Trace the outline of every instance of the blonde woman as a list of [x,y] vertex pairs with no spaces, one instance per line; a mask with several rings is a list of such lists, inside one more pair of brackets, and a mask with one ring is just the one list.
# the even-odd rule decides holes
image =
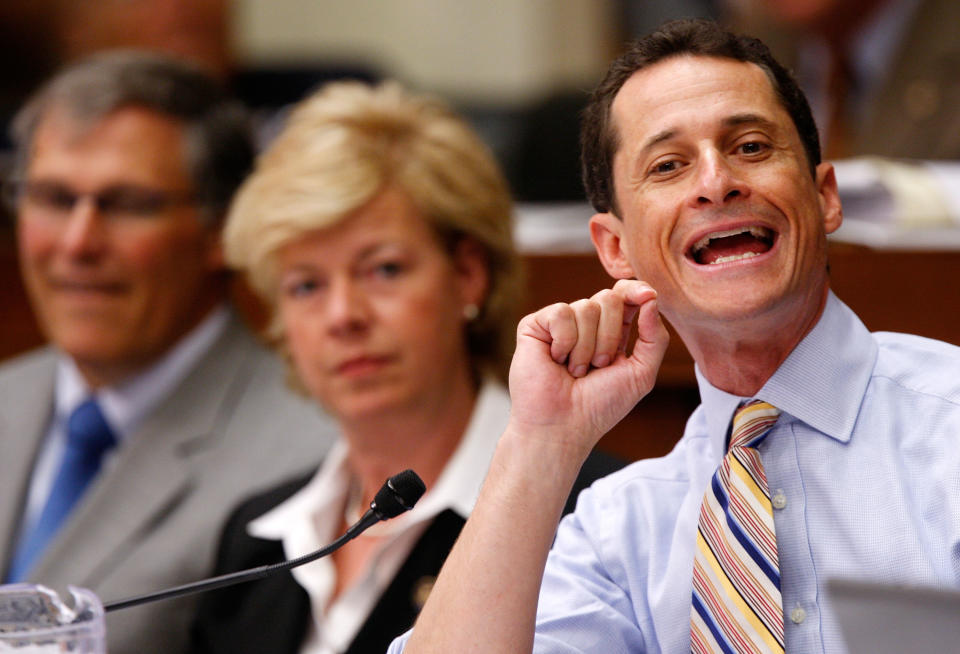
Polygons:
[[[338,420],[341,438],[316,471],[249,500],[237,510],[224,530],[217,573],[299,557],[333,540],[360,516],[386,477],[412,467],[429,489],[412,512],[374,527],[330,557],[285,574],[211,594],[204,602],[194,628],[195,652],[300,653],[380,652],[412,623],[472,506],[509,410],[509,398],[502,382],[512,348],[521,280],[511,235],[511,202],[504,179],[487,148],[462,120],[437,100],[408,93],[395,84],[334,83],[302,102],[235,199],[224,235],[228,260],[241,270],[272,311],[271,334],[289,361],[294,381]],[[618,463],[598,455],[587,463],[575,493],[595,477],[618,468]]]

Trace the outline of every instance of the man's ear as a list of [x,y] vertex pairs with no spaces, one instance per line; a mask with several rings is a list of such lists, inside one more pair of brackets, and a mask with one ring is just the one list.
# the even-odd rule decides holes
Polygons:
[[616,279],[631,279],[637,277],[623,249],[623,237],[624,223],[611,212],[594,214],[589,221],[591,238],[603,266],[610,276]]
[[824,222],[825,232],[828,234],[832,233],[842,225],[842,208],[833,164],[824,161],[816,167],[816,179],[818,195]]

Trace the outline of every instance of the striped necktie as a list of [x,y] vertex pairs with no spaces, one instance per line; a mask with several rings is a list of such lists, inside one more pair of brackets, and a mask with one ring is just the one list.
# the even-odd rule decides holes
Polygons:
[[712,479],[711,486],[705,493],[701,508],[694,565],[691,619],[691,650],[694,654],[719,652],[734,653],[784,652],[784,632],[778,556],[772,509],[765,472],[756,447],[779,417],[779,410],[767,403],[755,400],[740,407],[734,416],[728,452]]

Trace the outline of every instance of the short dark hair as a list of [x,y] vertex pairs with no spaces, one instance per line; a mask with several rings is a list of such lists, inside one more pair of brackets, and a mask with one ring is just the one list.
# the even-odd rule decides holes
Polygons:
[[21,178],[26,172],[36,130],[51,110],[64,110],[73,119],[91,126],[115,110],[130,106],[141,107],[182,122],[185,136],[186,165],[201,205],[211,221],[221,219],[236,189],[252,168],[255,150],[247,113],[239,102],[232,99],[222,85],[198,66],[161,54],[131,50],[121,50],[95,55],[65,68],[41,87],[18,112],[11,125],[11,135],[15,148],[14,175]]
[[620,143],[611,119],[611,109],[614,99],[625,82],[637,71],[671,57],[687,55],[725,58],[757,64],[767,75],[779,100],[790,116],[800,136],[812,175],[821,160],[818,132],[807,100],[791,73],[774,58],[766,45],[757,39],[726,31],[712,21],[700,19],[681,19],[666,23],[652,33],[632,43],[628,50],[611,64],[604,78],[593,92],[583,112],[580,132],[582,175],[588,200],[598,212],[617,212],[612,170],[612,162]]

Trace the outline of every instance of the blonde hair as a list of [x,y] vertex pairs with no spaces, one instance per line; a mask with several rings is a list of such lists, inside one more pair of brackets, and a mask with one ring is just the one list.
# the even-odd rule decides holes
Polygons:
[[284,130],[257,162],[254,172],[240,188],[229,213],[224,236],[228,264],[245,272],[251,286],[267,304],[272,316],[271,335],[278,340],[284,331],[276,312],[278,295],[276,253],[283,246],[311,232],[331,226],[367,204],[389,186],[404,191],[450,252],[464,238],[474,239],[486,252],[490,289],[477,317],[467,324],[466,342],[475,371],[505,375],[514,345],[517,311],[523,285],[518,257],[512,241],[512,204],[506,182],[489,150],[468,125],[437,98],[410,93],[393,81],[371,86],[358,82],[332,82],[296,105]]

